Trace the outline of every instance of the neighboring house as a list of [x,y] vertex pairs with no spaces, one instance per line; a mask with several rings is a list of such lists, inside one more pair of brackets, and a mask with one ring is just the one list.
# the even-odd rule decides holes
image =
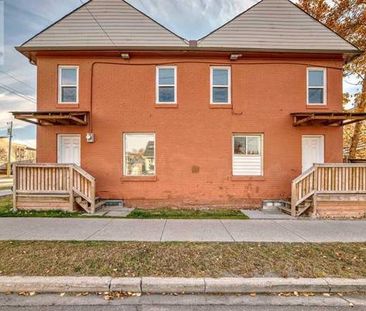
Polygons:
[[[297,208],[315,193],[312,163],[342,163],[342,124],[364,120],[365,114],[342,113],[342,65],[360,53],[358,49],[287,0],[264,0],[198,41],[189,41],[173,33],[123,0],[92,0],[41,32],[18,48],[37,67],[38,77],[37,112],[14,113],[16,118],[37,123],[37,162],[42,163],[75,163],[95,178],[97,196],[110,199],[122,199],[129,205],[150,206],[219,204],[229,206],[258,206],[263,199],[283,199],[291,197],[291,181],[310,168],[310,173],[301,176],[292,189],[292,200]],[[74,185],[75,195],[79,195],[83,190]],[[319,181],[327,182],[319,172]]]
[[[13,142],[12,144],[11,153],[11,161],[12,163],[17,162],[23,162],[30,163],[35,162],[36,156],[36,150],[33,148],[26,145]],[[8,151],[9,145],[8,138],[0,138],[0,165],[8,162]]]

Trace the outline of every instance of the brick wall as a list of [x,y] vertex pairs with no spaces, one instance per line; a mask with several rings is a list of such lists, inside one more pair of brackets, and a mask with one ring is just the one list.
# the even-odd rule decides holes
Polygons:
[[[96,136],[96,143],[87,144],[84,137],[89,127],[42,127],[38,128],[37,157],[39,162],[55,162],[57,158],[57,133],[82,133],[82,167],[96,177],[98,195],[105,198],[123,198],[132,205],[136,203],[146,206],[208,204],[257,206],[261,199],[290,197],[290,181],[301,173],[301,135],[320,134],[325,136],[325,162],[342,162],[342,129],[333,127],[293,127],[290,113],[315,110],[326,111],[340,110],[342,99],[342,71],[334,68],[342,66],[342,59],[335,57],[322,58],[297,56],[296,58],[272,57],[256,55],[238,62],[229,62],[227,57],[213,57],[209,55],[194,56],[150,56],[141,54],[128,61],[129,65],[95,65],[93,87],[93,131]],[[81,57],[42,57],[38,59],[38,110],[50,110],[61,109],[57,102],[57,65],[80,65],[80,104],[76,109],[90,111],[90,79],[92,62],[99,61],[127,62],[117,58],[106,59]],[[122,178],[122,136],[123,132],[156,132],[156,179],[135,181]],[[264,177],[253,177],[233,178],[231,173],[232,133],[264,133]],[[177,96],[178,106],[174,108],[155,107],[155,65],[133,66],[140,63],[158,63],[177,62]],[[209,106],[210,65],[220,62],[232,66],[232,105],[230,109],[213,108]],[[314,107],[306,108],[306,66],[333,67],[327,69],[327,91],[328,104],[326,108]]]

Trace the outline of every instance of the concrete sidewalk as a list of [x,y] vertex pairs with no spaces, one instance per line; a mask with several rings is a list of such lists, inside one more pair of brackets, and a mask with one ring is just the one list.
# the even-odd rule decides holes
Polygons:
[[12,190],[8,189],[6,190],[0,190],[0,197],[3,197],[12,195]]
[[126,241],[186,241],[209,242],[366,242],[366,221],[294,220],[157,220],[119,219],[84,219],[52,218],[0,218],[0,240],[63,240]]

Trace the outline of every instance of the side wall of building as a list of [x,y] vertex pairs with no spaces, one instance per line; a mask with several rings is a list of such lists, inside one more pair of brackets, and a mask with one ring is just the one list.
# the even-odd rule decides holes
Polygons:
[[[37,134],[37,162],[57,162],[57,134],[68,133],[82,134],[81,166],[96,178],[98,196],[106,198],[121,198],[132,204],[144,204],[148,206],[194,204],[226,204],[249,205],[258,204],[261,199],[290,197],[290,181],[301,173],[301,135],[325,135],[325,162],[342,162],[342,129],[338,127],[293,127],[290,112],[342,110],[342,60],[338,58],[329,59],[303,58],[264,58],[259,56],[233,63],[224,58],[181,56],[164,57],[141,55],[126,61],[117,58],[55,57],[38,57],[38,110],[77,109],[90,112],[92,96],[92,130],[96,138],[95,143],[90,144],[85,141],[85,134],[90,131],[90,127],[39,127]],[[125,179],[122,173],[122,134],[133,132],[156,133],[156,179]],[[233,133],[262,133],[264,138],[264,177],[232,177],[232,137]],[[156,64],[171,63],[177,65],[177,108],[163,108],[155,106],[155,94]],[[210,64],[231,66],[232,84],[232,108],[215,108],[209,105],[210,97]],[[74,106],[57,104],[57,65],[78,65],[80,69],[80,105]],[[306,107],[306,68],[315,66],[327,68],[327,107]],[[111,62],[120,64],[102,64],[93,62]],[[91,84],[92,67],[94,79]]]

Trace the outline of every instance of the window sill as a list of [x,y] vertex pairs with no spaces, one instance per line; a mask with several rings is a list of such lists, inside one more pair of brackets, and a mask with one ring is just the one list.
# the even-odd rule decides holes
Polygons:
[[263,176],[231,176],[231,180],[234,181],[265,181],[265,177]]
[[212,104],[211,102],[210,107],[210,109],[232,109],[233,105],[232,107],[232,104]]
[[306,107],[306,109],[328,109],[328,106],[325,104],[307,104]]
[[167,104],[159,103],[155,103],[155,108],[178,108],[178,104],[174,103],[176,104],[172,104],[166,103]]
[[73,103],[59,103],[56,105],[56,109],[66,109],[64,108],[71,109],[76,109],[80,108],[80,107],[79,103],[71,104]]
[[124,176],[120,178],[121,183],[122,182],[153,182],[157,181],[157,176]]

